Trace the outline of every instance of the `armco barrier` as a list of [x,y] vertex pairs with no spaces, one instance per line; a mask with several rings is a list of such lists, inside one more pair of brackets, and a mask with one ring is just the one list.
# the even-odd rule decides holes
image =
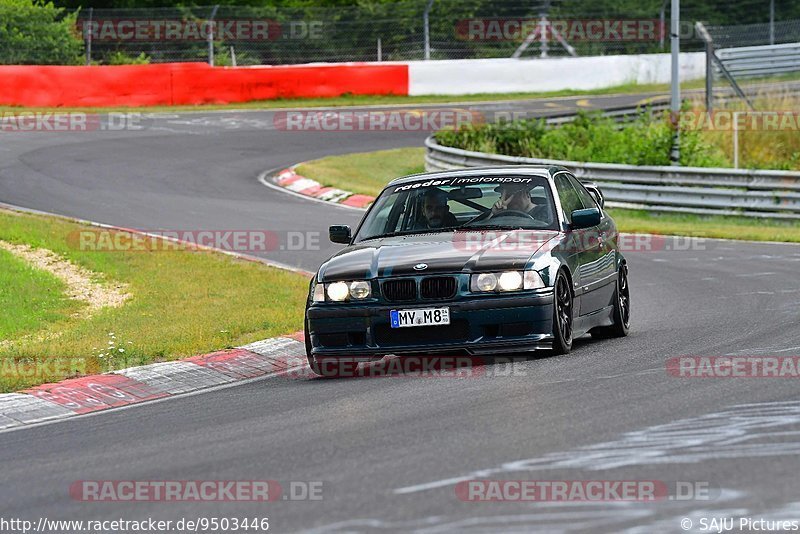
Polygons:
[[596,182],[602,190],[609,205],[619,207],[641,207],[655,211],[670,211],[703,214],[723,214],[792,219],[800,219],[800,172],[778,171],[761,171],[709,168],[642,166],[550,160],[507,156],[469,151],[439,145],[431,135],[426,141],[426,170],[431,171],[502,165],[515,165],[562,166],[571,170],[579,179]]
[[800,42],[774,45],[741,47],[719,49],[715,52],[731,75],[737,78],[771,76],[800,71]]
[[344,94],[365,95],[406,95],[408,91],[408,67],[404,64],[339,64],[263,67],[211,67],[202,63],[175,63],[171,64],[114,66],[0,66],[0,104],[6,105],[56,107],[67,106],[99,106],[190,105],[214,103],[231,103],[282,98],[295,98],[336,97]]

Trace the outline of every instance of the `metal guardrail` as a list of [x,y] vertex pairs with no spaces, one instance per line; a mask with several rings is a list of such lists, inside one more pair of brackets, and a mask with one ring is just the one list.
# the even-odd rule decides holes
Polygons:
[[[743,93],[752,101],[759,97],[766,96],[771,97],[794,98],[800,97],[800,82],[792,81],[792,82],[757,84],[750,84],[741,86]],[[728,86],[723,88],[714,88],[714,99],[717,104],[723,105],[738,98],[735,91]],[[693,96],[699,94],[699,91],[690,90],[686,92],[687,96]]]
[[[637,118],[644,110],[648,112],[652,115],[670,110],[670,104],[666,101],[664,102],[655,102],[645,106],[635,107],[627,106],[607,108],[602,112],[603,116],[610,118],[619,123],[629,122]],[[544,118],[547,125],[556,126],[574,121],[577,115],[573,112],[565,112],[567,113],[550,115]]]
[[735,215],[767,218],[800,219],[800,172],[782,171],[762,171],[687,167],[643,166],[551,160],[507,156],[469,151],[439,145],[431,135],[425,142],[426,150],[425,162],[427,171],[505,165],[562,166],[571,170],[578,179],[595,182],[601,188],[609,206],[640,208],[656,211],[669,211],[700,214]]
[[716,54],[730,74],[736,78],[765,76],[782,74],[800,71],[800,43],[789,43],[785,44],[717,49]]

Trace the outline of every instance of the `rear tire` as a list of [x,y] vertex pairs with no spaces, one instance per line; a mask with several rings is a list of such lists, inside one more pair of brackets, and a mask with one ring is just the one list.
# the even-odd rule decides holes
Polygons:
[[573,343],[573,323],[574,301],[569,280],[562,270],[556,277],[554,288],[553,344],[553,353],[556,355],[562,355],[567,354],[571,351]]
[[630,293],[628,281],[628,269],[626,264],[622,264],[619,269],[617,285],[614,295],[613,324],[612,326],[598,328],[592,331],[592,337],[602,339],[626,337],[629,333],[630,329],[631,312]]

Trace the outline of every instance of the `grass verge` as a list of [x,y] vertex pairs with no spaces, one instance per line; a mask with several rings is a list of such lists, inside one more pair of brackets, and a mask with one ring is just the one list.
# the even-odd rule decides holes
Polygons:
[[0,249],[0,309],[4,310],[0,316],[0,341],[32,333],[52,323],[66,319],[77,308],[76,304],[68,299],[64,291],[64,283],[50,273],[36,269],[7,251]]
[[[800,242],[800,223],[767,219],[756,219],[726,216],[703,216],[683,214],[652,213],[640,210],[608,209],[623,233],[647,233],[741,240],[792,242]],[[334,185],[334,177],[345,177],[347,186],[343,188],[356,193],[376,195],[389,180],[424,169],[424,148],[410,148],[406,149],[334,156],[313,161],[303,165],[298,170],[299,174],[318,181],[325,185]]]
[[[9,324],[32,324],[26,331],[18,327],[12,337],[0,344],[0,392],[12,391],[40,383],[62,379],[77,371],[88,374],[159,361],[167,361],[241,345],[258,340],[300,330],[308,283],[304,276],[216,253],[196,251],[104,252],[78,250],[67,237],[75,231],[92,229],[62,219],[0,210],[0,240],[47,249],[92,272],[102,281],[125,283],[132,297],[123,307],[103,309],[86,319],[55,305],[45,306],[34,304],[4,308],[3,315],[13,314]],[[15,302],[28,289],[19,283],[19,275],[12,275],[8,280],[12,288],[9,299]],[[76,364],[70,369],[49,369],[44,361],[66,359]],[[40,294],[54,287],[52,280],[36,281],[31,292]],[[36,315],[50,309],[49,321],[35,321]]]
[[361,153],[323,158],[300,165],[297,170],[298,174],[318,180],[326,185],[345,190],[373,196],[377,196],[388,182],[396,177],[419,172],[424,172],[424,149],[418,148],[403,148],[367,153]]

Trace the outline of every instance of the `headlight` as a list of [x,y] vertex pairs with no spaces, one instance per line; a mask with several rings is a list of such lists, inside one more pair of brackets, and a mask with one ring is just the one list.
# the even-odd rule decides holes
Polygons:
[[363,300],[371,297],[371,285],[369,281],[359,281],[345,282],[341,281],[328,284],[318,284],[314,290],[314,302],[324,302],[326,293],[328,301],[338,302],[342,302],[349,299],[356,300]]
[[328,298],[333,301],[340,302],[346,300],[349,294],[349,290],[348,285],[344,282],[336,282],[331,284],[327,285],[327,290]]
[[508,292],[513,291],[543,289],[545,285],[539,273],[535,271],[508,271],[500,273],[482,273],[471,276],[471,281],[470,288],[472,292]]
[[509,271],[501,274],[498,280],[499,289],[502,291],[512,291],[521,289],[523,284],[523,275],[517,271]]
[[485,292],[494,291],[497,286],[497,278],[495,274],[491,273],[483,273],[474,277],[475,281],[475,288],[479,291]]
[[365,281],[355,281],[351,283],[349,288],[350,296],[355,299],[358,300],[366,299],[370,296],[371,290],[369,282]]

